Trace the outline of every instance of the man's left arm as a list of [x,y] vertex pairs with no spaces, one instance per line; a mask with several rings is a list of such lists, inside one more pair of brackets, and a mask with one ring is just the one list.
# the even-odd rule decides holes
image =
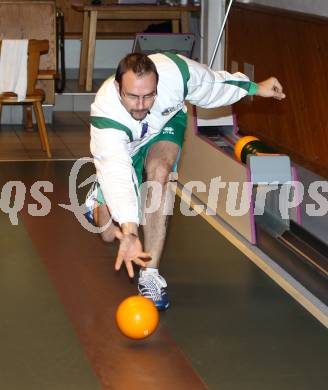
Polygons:
[[192,60],[185,58],[190,74],[190,78],[188,82],[188,93],[186,98],[190,103],[201,107],[208,108],[218,107],[232,104],[238,101],[248,95],[255,95],[265,97],[271,97],[282,100],[285,96],[281,85],[277,79],[273,77],[257,84],[249,80],[247,76],[238,72],[234,74],[224,71],[214,71],[207,66]]

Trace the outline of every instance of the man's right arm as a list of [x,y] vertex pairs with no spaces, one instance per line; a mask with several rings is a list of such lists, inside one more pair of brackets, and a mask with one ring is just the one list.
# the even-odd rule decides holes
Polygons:
[[139,215],[137,190],[138,184],[133,181],[134,172],[131,159],[129,155],[127,146],[129,139],[125,132],[114,129],[99,129],[91,125],[91,150],[94,157],[94,161],[97,171],[97,176],[108,208],[114,220],[120,224],[121,230],[120,244],[118,253],[115,262],[115,269],[119,270],[124,262],[130,277],[134,277],[133,262],[141,267],[146,267],[145,261],[150,260],[150,254],[143,251],[142,245],[138,237],[138,233]]
[[91,151],[94,157],[94,161],[97,172],[97,177],[99,182],[107,205],[114,220],[120,224],[131,223],[138,225],[139,221],[138,198],[136,183],[134,179],[134,172],[132,166],[132,162],[128,152],[129,137],[122,131],[114,129],[99,129],[91,125]]

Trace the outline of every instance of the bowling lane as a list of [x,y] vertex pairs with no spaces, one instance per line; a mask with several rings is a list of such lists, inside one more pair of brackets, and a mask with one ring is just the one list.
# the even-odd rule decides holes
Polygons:
[[[103,244],[97,236],[84,230],[71,212],[58,206],[59,202],[68,204],[69,176],[72,162],[24,162],[18,163],[2,163],[1,186],[9,180],[22,180],[28,189],[37,180],[46,180],[53,183],[53,191],[46,194],[51,204],[51,213],[43,217],[32,217],[27,206],[37,202],[27,196],[18,227],[11,226],[5,213],[2,234],[11,237],[13,232],[24,231],[30,242],[19,244],[19,248],[33,246],[32,261],[38,258],[47,272],[40,279],[41,286],[31,282],[31,287],[43,294],[45,281],[50,277],[54,291],[49,287],[54,300],[61,303],[56,310],[61,310],[66,324],[74,329],[77,339],[63,338],[55,321],[49,321],[47,330],[43,329],[61,353],[61,347],[76,365],[75,372],[90,375],[88,390],[98,385],[105,389],[237,389],[297,389],[324,388],[328,379],[325,367],[328,356],[328,331],[284,292],[200,217],[185,217],[176,212],[171,221],[161,270],[168,280],[172,306],[168,312],[161,314],[161,326],[152,337],[144,341],[131,341],[120,335],[115,326],[114,315],[118,303],[127,296],[135,293],[137,287],[129,282],[124,272],[114,273],[113,262],[117,247]],[[21,376],[32,389],[44,388],[51,389],[61,388],[84,389],[74,376],[66,376],[68,386],[58,386],[53,375],[48,376],[47,386],[36,386],[22,368],[23,363],[15,367],[13,358],[8,364],[8,369],[12,366],[10,377],[12,388],[20,388],[20,378],[12,376],[14,372],[22,372]],[[33,351],[33,345],[47,345],[37,329],[29,335],[23,333],[18,343],[27,354]],[[49,361],[56,359],[56,372],[64,378],[67,360],[58,358],[51,348],[47,348]],[[25,329],[23,319],[7,329],[8,347],[15,342],[15,333]],[[31,310],[34,318],[42,318],[54,303]],[[89,364],[79,362],[79,358],[68,353],[76,348],[85,351]],[[24,308],[26,312],[34,300],[14,304],[18,312]],[[34,370],[42,375],[42,360],[35,363]],[[6,254],[15,249],[15,241],[10,241]],[[16,321],[12,313],[6,313],[13,325]],[[87,168],[79,182],[93,170]],[[92,382],[92,371],[98,379],[98,383]],[[1,362],[5,359],[5,352],[1,351]],[[20,251],[17,258],[23,257]]]
[[[102,243],[98,236],[83,229],[70,211],[58,206],[59,203],[69,204],[68,188],[69,184],[69,176],[72,162],[30,162],[28,163],[3,163],[1,182],[2,188],[8,180],[22,181],[28,192],[36,180],[48,181],[53,184],[53,191],[46,194],[52,207],[50,213],[42,217],[30,216],[31,205],[36,202],[30,195],[26,196],[24,208],[20,214],[19,228],[26,231],[36,251],[31,261],[39,257],[49,275],[56,293],[52,289],[52,293],[61,303],[58,309],[66,313],[66,323],[70,322],[89,361],[89,366],[80,368],[82,382],[84,374],[94,372],[98,379],[98,385],[105,389],[202,389],[206,387],[164,327],[160,326],[155,335],[145,341],[132,341],[122,336],[117,330],[114,317],[117,306],[126,297],[136,293],[135,286],[130,283],[125,273],[116,273],[113,268],[113,259],[117,248],[108,246]],[[20,340],[21,348],[26,350],[27,358],[39,343],[48,353],[48,358],[57,362],[49,378],[46,386],[37,386],[19,364],[16,368],[9,362],[11,386],[6,388],[19,389],[21,381],[27,384],[24,388],[43,389],[93,389],[96,385],[87,381],[82,385],[72,377],[67,378],[67,384],[56,381],[55,372],[61,377],[65,374],[67,362],[54,355],[52,349],[47,349],[43,339],[38,339],[39,332],[37,328],[26,340],[24,332]],[[64,345],[61,333],[57,331],[57,323],[49,320],[48,327],[49,338],[59,351],[63,348],[63,358],[72,358],[71,366],[75,361],[74,343],[66,339]],[[48,307],[41,306],[32,312],[36,320],[47,314],[47,310],[53,310],[50,302]],[[8,326],[8,345],[16,342],[15,334]],[[21,302],[17,307],[18,312],[25,307],[25,312],[33,302]],[[35,373],[39,363],[41,379],[44,360],[36,361]],[[22,320],[16,326],[17,332],[23,331],[25,324]],[[11,227],[4,224],[2,232],[10,232]],[[11,315],[7,320],[11,323],[15,323],[15,317]],[[8,251],[12,250],[16,242],[11,242]],[[47,277],[46,272],[41,279],[42,284]],[[14,376],[15,372],[21,373],[21,377]],[[40,286],[40,295],[45,294]],[[30,289],[37,287],[34,283]],[[23,272],[22,278],[27,277]],[[7,357],[4,353],[2,360]],[[9,225],[8,216],[6,222]]]

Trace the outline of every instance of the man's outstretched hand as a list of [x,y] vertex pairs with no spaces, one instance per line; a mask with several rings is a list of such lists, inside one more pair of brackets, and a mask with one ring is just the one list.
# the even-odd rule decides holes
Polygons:
[[146,267],[146,261],[152,260],[150,254],[143,251],[141,243],[138,237],[134,235],[130,234],[121,234],[116,237],[120,239],[120,244],[118,254],[115,263],[115,269],[118,271],[121,267],[124,261],[129,277],[133,278],[134,274],[132,262],[141,267]]
[[283,87],[275,77],[271,77],[261,82],[257,83],[257,89],[256,96],[267,97],[271,97],[280,100],[284,99],[286,96],[283,92]]

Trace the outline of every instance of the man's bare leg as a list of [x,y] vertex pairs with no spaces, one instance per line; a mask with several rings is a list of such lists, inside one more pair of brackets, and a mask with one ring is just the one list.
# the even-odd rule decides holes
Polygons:
[[114,241],[115,238],[119,238],[121,234],[120,228],[111,220],[111,216],[107,206],[106,204],[102,204],[104,205],[99,205],[94,209],[93,216],[95,224],[99,227],[102,227],[107,225],[108,223],[108,226],[104,231],[100,233],[102,238],[105,242],[110,242]]
[[[149,151],[147,158],[146,165],[147,180],[159,182],[162,187],[162,195],[159,209],[155,212],[146,214],[146,223],[144,226],[144,251],[151,253],[152,260],[147,263],[147,267],[154,268],[158,268],[166,236],[166,227],[167,217],[164,213],[164,201],[166,197],[167,185],[169,176],[176,161],[179,150],[179,146],[177,144],[167,141],[160,141],[152,146]],[[150,204],[152,195],[150,189],[146,204],[148,207]]]

